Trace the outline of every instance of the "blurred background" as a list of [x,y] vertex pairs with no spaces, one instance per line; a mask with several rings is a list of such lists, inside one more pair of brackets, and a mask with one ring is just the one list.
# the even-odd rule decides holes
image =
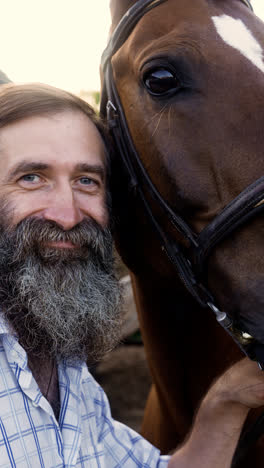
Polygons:
[[[1,46],[0,67],[12,80],[17,82],[40,81],[71,91],[87,99],[95,105],[98,100],[98,92],[100,88],[99,70],[100,56],[106,44],[110,25],[109,0],[0,0],[1,13],[0,20],[0,42]],[[264,19],[264,0],[252,0],[252,4],[257,15]]]

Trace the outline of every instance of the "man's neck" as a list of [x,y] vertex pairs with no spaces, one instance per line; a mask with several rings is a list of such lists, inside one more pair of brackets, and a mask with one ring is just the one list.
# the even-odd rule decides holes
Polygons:
[[53,409],[56,419],[59,417],[60,403],[59,391],[58,376],[57,364],[55,360],[50,358],[45,359],[41,359],[37,357],[28,356],[28,364],[37,383],[43,396],[48,400]]

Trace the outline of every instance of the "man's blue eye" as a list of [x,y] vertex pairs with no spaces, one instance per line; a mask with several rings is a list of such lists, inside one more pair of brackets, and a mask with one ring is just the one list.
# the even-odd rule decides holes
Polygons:
[[22,179],[27,182],[37,182],[39,180],[39,176],[35,174],[27,174],[23,176]]
[[82,177],[80,180],[81,183],[85,185],[89,185],[94,182],[93,180],[87,177]]

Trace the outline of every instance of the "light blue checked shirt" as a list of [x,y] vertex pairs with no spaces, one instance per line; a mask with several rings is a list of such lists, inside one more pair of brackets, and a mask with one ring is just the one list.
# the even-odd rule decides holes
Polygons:
[[58,367],[61,409],[58,423],[49,403],[41,393],[35,380],[30,370],[27,366],[27,355],[0,316],[0,468],[36,468],[40,467],[51,468],[73,467],[92,468],[133,468],[137,467],[144,468],[166,468],[170,457],[160,455],[159,451],[134,431],[112,418],[108,401],[103,389],[98,385],[89,372],[85,364],[73,366],[61,362]]

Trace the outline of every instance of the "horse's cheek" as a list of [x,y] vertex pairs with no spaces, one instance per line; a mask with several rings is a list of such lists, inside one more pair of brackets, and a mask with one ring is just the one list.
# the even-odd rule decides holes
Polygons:
[[259,250],[259,246],[263,244],[263,223],[261,218],[257,218],[235,232],[215,248],[208,260],[206,273],[209,287],[210,287],[220,307],[225,310],[239,322],[243,330],[251,334],[264,343],[264,298],[263,294],[264,286],[264,257]]

